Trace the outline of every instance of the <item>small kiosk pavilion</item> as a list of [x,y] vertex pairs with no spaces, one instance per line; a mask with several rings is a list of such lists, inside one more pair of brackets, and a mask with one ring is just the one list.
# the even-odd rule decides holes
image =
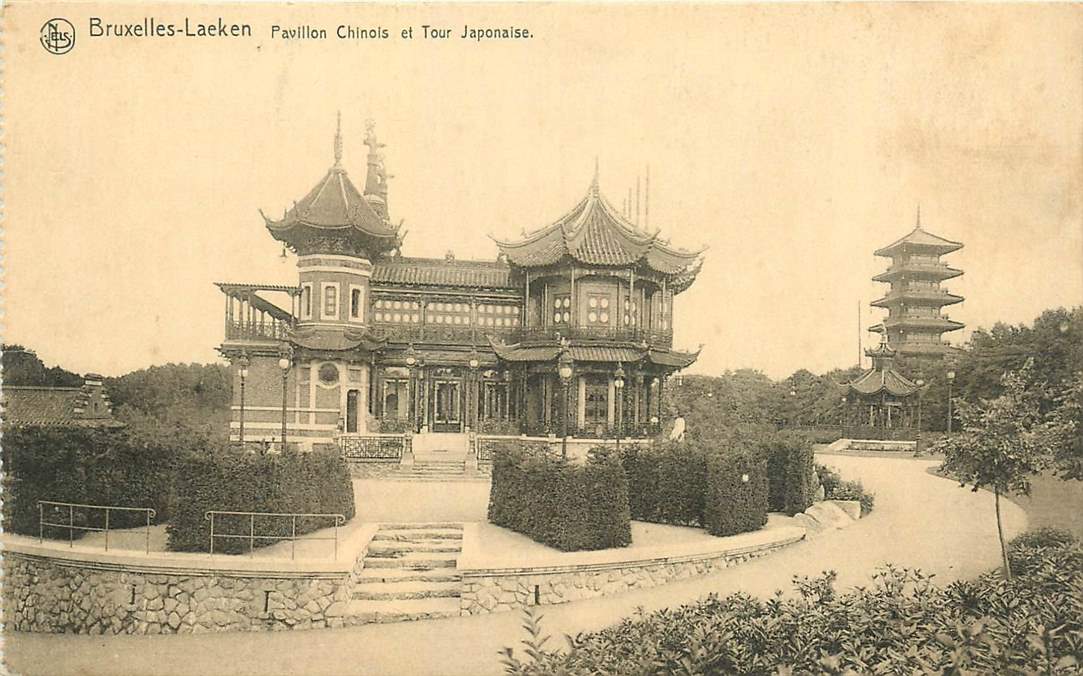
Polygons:
[[848,404],[850,419],[858,424],[883,430],[918,427],[919,403],[922,385],[908,378],[895,369],[894,362],[897,351],[888,344],[887,332],[883,332],[879,347],[864,351],[872,360],[872,367],[847,385],[845,400]]

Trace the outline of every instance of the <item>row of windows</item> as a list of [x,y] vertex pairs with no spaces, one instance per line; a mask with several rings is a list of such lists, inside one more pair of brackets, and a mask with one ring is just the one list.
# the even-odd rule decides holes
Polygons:
[[[402,323],[410,323],[417,324],[421,323],[421,317],[419,313],[399,312],[375,312],[374,321],[379,322]],[[501,327],[519,327],[520,317],[479,317],[477,322],[478,326]],[[429,315],[426,322],[430,324],[455,325],[471,325],[469,316],[457,315]]]
[[[332,283],[322,285],[322,299],[320,319],[339,319],[339,285]],[[361,320],[364,302],[363,290],[359,287],[351,286],[349,297],[349,317],[353,320]],[[300,300],[300,311],[302,319],[313,319],[313,285],[309,283],[302,286]]]

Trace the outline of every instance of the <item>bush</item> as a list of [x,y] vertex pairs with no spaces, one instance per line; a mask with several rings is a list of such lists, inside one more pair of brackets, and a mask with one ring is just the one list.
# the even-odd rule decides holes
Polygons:
[[621,461],[627,480],[631,518],[647,522],[702,527],[704,523],[706,476],[706,454],[692,444],[668,442],[646,447],[633,444],[622,448]]
[[[346,465],[337,453],[318,451],[303,453],[290,451],[280,454],[263,455],[236,450],[224,450],[216,453],[190,454],[179,464],[177,475],[177,491],[183,498],[176,503],[174,515],[167,528],[169,550],[177,551],[209,551],[210,523],[204,517],[209,510],[254,512],[343,514],[349,521],[355,514],[352,483]],[[291,519],[258,516],[254,523],[256,532],[265,535],[286,536],[291,534]],[[251,523],[248,517],[215,517],[215,533],[248,533]],[[249,541],[229,538],[215,538],[214,551],[234,553],[248,550]],[[332,526],[335,521],[326,518],[297,519],[297,535]],[[273,545],[277,540],[256,538],[255,547]]]
[[821,465],[816,465],[816,471],[825,493],[825,499],[836,500],[855,500],[860,502],[862,516],[866,515],[873,510],[875,502],[875,496],[865,490],[863,485],[860,481],[852,480],[844,480],[835,469]]
[[919,572],[888,567],[876,572],[872,585],[836,593],[833,572],[814,579],[795,579],[796,597],[760,600],[739,592],[721,599],[713,595],[696,603],[639,615],[600,631],[570,638],[571,651],[564,653],[544,648],[546,638],[535,615],[528,615],[527,661],[518,660],[511,649],[504,649],[503,663],[508,674],[770,674],[921,673],[1058,674],[1079,673],[1083,641],[1083,553],[1077,545],[1032,546],[1026,542],[1018,552],[1035,560],[1035,567],[1007,582],[998,571],[940,588]]
[[707,531],[713,536],[726,536],[759,529],[767,522],[769,482],[767,476],[767,461],[757,452],[747,448],[738,447],[723,454],[712,454],[707,457],[704,520]]
[[769,481],[769,510],[775,512],[782,512],[791,516],[804,511],[812,504],[816,488],[816,476],[814,466],[814,454],[812,445],[808,438],[799,434],[778,432],[756,437],[753,442],[767,460],[767,474]]
[[536,541],[564,551],[593,550],[627,546],[631,541],[628,486],[623,469],[615,455],[602,446],[589,452],[584,464],[576,465],[549,452],[512,447],[497,449],[494,458],[488,514],[490,523],[524,534]]
[[[162,521],[168,514],[169,485],[175,459],[174,449],[142,442],[126,429],[21,427],[5,430],[2,447],[4,474],[3,529],[10,532],[37,535],[39,531],[38,500],[98,505],[153,508],[157,511],[156,521]],[[104,511],[77,509],[71,512],[75,526],[104,527]],[[110,528],[123,528],[146,524],[143,513],[113,512],[110,516]],[[45,536],[68,539],[68,529],[46,528]],[[46,521],[67,522],[69,515],[67,509],[51,518],[46,511]],[[74,538],[81,537],[86,531],[75,531]]]

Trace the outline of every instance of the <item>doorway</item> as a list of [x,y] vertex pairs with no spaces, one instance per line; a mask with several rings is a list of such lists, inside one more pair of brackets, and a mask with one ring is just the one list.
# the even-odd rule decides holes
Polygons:
[[433,432],[462,432],[462,385],[461,380],[448,380],[436,379],[433,384]]

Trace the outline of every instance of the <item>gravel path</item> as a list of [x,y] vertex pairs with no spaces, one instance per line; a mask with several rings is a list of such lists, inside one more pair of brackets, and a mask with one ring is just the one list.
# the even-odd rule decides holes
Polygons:
[[[814,575],[829,568],[838,571],[840,587],[866,583],[875,567],[887,562],[934,572],[941,583],[974,575],[997,564],[999,556],[991,493],[969,491],[925,471],[937,462],[908,459],[820,456],[818,461],[838,467],[846,478],[860,478],[876,495],[877,510],[847,530],[832,532],[716,575],[611,597],[543,608],[545,630],[555,636],[603,627],[631,614],[640,606],[649,610],[691,601],[711,591],[722,593],[742,590],[762,596],[789,586],[792,575]],[[497,651],[504,646],[516,646],[523,636],[517,612],[422,622],[367,626],[349,629],[272,633],[103,637],[14,634],[4,636],[5,660],[14,673],[59,676],[66,674],[217,674],[265,676],[280,674],[501,674]],[[465,517],[480,504],[474,489],[457,487],[452,509]],[[1017,505],[1003,502],[1009,537],[1025,529],[1025,515]],[[403,486],[387,489],[403,495]]]

